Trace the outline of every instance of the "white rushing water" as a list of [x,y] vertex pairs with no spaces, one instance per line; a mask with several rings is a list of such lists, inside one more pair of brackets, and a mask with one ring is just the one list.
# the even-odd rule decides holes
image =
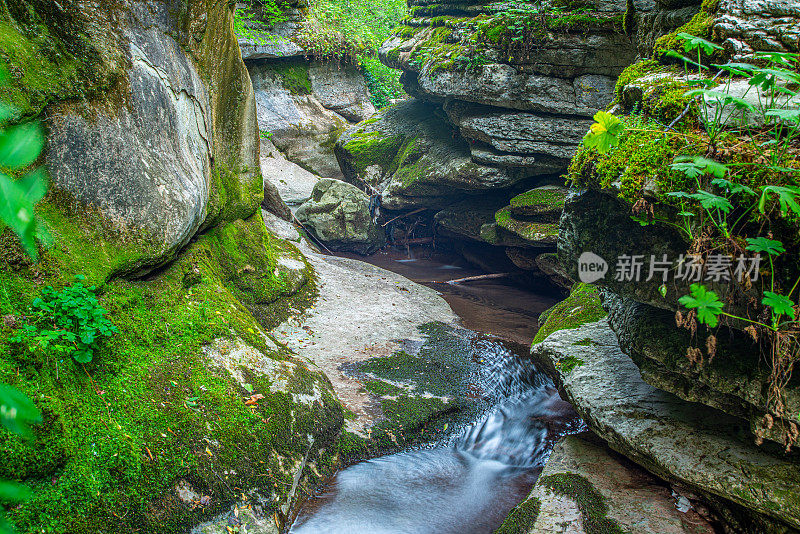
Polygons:
[[449,534],[492,533],[515,505],[525,498],[546,460],[554,441],[564,434],[577,430],[581,424],[570,406],[561,400],[549,380],[524,361],[512,355],[498,342],[481,339],[479,349],[483,362],[477,378],[484,393],[484,399],[495,405],[477,421],[464,428],[445,443],[427,448],[398,453],[362,462],[338,473],[328,489],[302,509],[290,532],[296,534]]

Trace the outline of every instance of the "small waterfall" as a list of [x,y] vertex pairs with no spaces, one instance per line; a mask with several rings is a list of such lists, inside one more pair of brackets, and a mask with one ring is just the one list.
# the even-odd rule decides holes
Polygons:
[[472,382],[491,406],[478,420],[457,432],[447,441],[428,448],[403,452],[362,462],[340,472],[327,490],[302,510],[290,532],[296,534],[450,534],[489,533],[496,529],[511,509],[526,496],[544,464],[555,440],[566,434],[580,430],[581,423],[569,404],[561,400],[548,378],[536,370],[530,362],[517,357],[496,341],[479,338],[474,340],[473,358],[477,358],[479,365]]

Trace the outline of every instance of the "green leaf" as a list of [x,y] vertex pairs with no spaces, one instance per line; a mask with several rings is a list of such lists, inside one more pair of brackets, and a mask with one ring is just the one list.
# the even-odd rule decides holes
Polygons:
[[37,260],[38,252],[36,245],[36,237],[39,227],[34,206],[43,196],[47,188],[47,181],[45,173],[43,169],[28,174],[19,180],[14,180],[6,174],[0,173],[0,218],[18,237],[23,247],[32,259]]
[[764,296],[761,303],[772,308],[773,321],[777,321],[778,318],[783,315],[788,315],[793,321],[795,318],[794,304],[788,297],[768,291],[764,291]]
[[782,212],[787,213],[792,212],[796,215],[800,216],[800,204],[798,204],[798,196],[800,196],[800,187],[771,185],[763,187],[761,197],[759,201],[758,208],[761,213],[765,213],[766,201],[770,194],[776,195]]
[[704,285],[693,283],[690,287],[690,295],[684,295],[679,299],[679,303],[690,309],[696,309],[698,320],[712,328],[717,326],[719,321],[717,317],[721,314],[724,305],[719,299],[716,293],[712,291],[708,291]]
[[772,256],[777,256],[786,251],[782,243],[782,242],[764,237],[758,237],[756,238],[747,238],[746,240],[748,243],[747,250],[762,253],[766,253]]
[[704,190],[699,190],[698,192],[690,195],[691,198],[698,200],[703,208],[711,210],[712,209],[716,209],[728,214],[733,208],[733,206],[729,200]]
[[0,167],[11,170],[17,170],[27,167],[37,160],[43,148],[45,139],[42,129],[38,122],[33,121],[8,127],[0,130]]
[[721,163],[704,157],[696,156],[678,156],[670,166],[673,169],[682,172],[688,177],[694,179],[706,174],[710,174],[718,178],[724,178],[728,171],[727,165]]
[[708,67],[697,62],[673,50],[668,50],[665,55],[668,57],[680,60],[686,63],[699,68],[708,70]]
[[713,67],[720,69],[734,75],[745,77],[750,77],[753,73],[757,67],[753,65],[745,63],[729,62],[721,65],[714,64]]
[[594,147],[602,154],[606,153],[613,147],[618,145],[621,137],[625,130],[624,126],[620,120],[612,114],[604,111],[598,111],[594,117],[595,123],[591,126],[590,130],[583,139],[583,145],[588,148]]
[[38,409],[33,402],[26,397],[22,392],[8,385],[0,383],[0,426],[5,428],[11,432],[25,436],[31,436],[30,425],[41,422],[41,415]]
[[755,57],[767,59],[770,63],[783,65],[791,68],[795,66],[792,64],[797,62],[800,54],[784,52],[756,52]]
[[787,122],[800,123],[800,109],[770,109],[765,112],[765,116],[775,117],[783,121]]
[[745,194],[751,196],[756,196],[756,192],[751,188],[745,185],[733,182],[723,178],[716,178],[712,180],[712,184],[717,186],[731,194]]
[[701,48],[708,55],[712,54],[716,50],[722,50],[722,47],[712,42],[697,36],[692,35],[684,32],[681,32],[676,36],[684,41],[684,48],[687,52]]
[[24,485],[8,481],[0,480],[0,502],[5,503],[16,503],[21,502],[30,498],[31,493],[29,489]]

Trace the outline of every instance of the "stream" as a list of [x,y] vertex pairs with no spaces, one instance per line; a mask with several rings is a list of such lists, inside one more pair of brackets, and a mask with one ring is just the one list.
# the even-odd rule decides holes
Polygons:
[[437,289],[461,318],[464,325],[485,335],[476,342],[481,368],[474,382],[489,408],[473,422],[455,429],[449,437],[438,442],[362,462],[341,471],[300,509],[290,532],[297,534],[347,534],[360,533],[383,534],[490,534],[501,524],[511,509],[527,496],[549,455],[553,445],[563,435],[584,430],[583,424],[568,403],[561,400],[551,381],[532,364],[525,352],[538,327],[537,316],[558,300],[557,295],[538,295],[495,280],[453,285],[441,282],[482,273],[446,255],[427,255],[415,258],[391,252],[371,256],[367,261]]

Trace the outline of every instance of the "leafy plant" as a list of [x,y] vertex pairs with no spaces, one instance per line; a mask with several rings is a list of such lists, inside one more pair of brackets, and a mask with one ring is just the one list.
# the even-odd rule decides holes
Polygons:
[[276,0],[259,0],[258,5],[261,16],[257,16],[253,9],[252,0],[243,6],[237,6],[234,11],[234,32],[238,38],[259,44],[266,45],[275,42],[281,38],[269,31],[275,24],[286,21],[286,16]]
[[[37,237],[45,241],[49,240],[49,235],[35,213],[35,204],[44,197],[49,185],[45,171],[41,168],[29,169],[31,165],[37,161],[44,147],[44,135],[38,120],[19,124],[9,123],[19,113],[12,107],[0,101],[0,234],[6,226],[18,237],[23,248],[34,261],[38,260]],[[6,71],[0,67],[0,86],[8,84],[8,76]]]
[[[745,262],[744,250],[758,254],[751,264],[756,276],[731,281],[740,287],[730,294],[749,293],[760,272],[760,259],[769,261],[769,277],[762,277],[760,297],[744,305],[742,299],[731,299],[747,312],[733,315],[716,292],[701,284],[692,284],[679,301],[691,314],[676,316],[678,324],[694,331],[698,322],[715,329],[724,320],[748,332],[769,356],[772,371],[767,385],[770,414],[781,417],[786,413],[785,391],[795,363],[800,360],[800,308],[796,292],[800,282],[795,262],[786,254],[796,254],[796,228],[800,221],[800,170],[795,162],[800,138],[800,111],[792,107],[800,81],[798,54],[775,53],[757,54],[756,64],[732,63],[712,66],[708,60],[721,47],[704,39],[681,33],[685,52],[697,52],[693,59],[674,51],[668,54],[683,61],[686,83],[695,88],[682,94],[691,98],[683,113],[666,127],[647,117],[637,120],[637,113],[620,125],[603,115],[584,138],[584,146],[609,155],[594,165],[614,170],[604,184],[609,184],[627,163],[618,161],[618,152],[630,155],[630,145],[617,148],[624,140],[650,139],[667,147],[665,151],[673,161],[664,172],[662,163],[656,167],[658,186],[668,190],[657,194],[661,205],[654,205],[643,189],[632,193],[623,179],[620,195],[641,196],[632,206],[633,218],[642,225],[663,224],[680,230],[691,243],[687,248],[697,257],[727,252]],[[783,427],[787,448],[798,440],[798,430],[794,423]],[[785,234],[788,226],[792,241],[786,245],[773,237],[778,232]],[[690,347],[687,356],[696,363],[699,349]],[[692,108],[698,121],[681,121]],[[736,272],[738,277],[744,267],[740,262]],[[716,349],[708,348],[710,359]],[[710,77],[712,67],[718,72]]]
[[55,290],[49,286],[43,289],[40,298],[34,299],[32,306],[34,311],[28,322],[19,329],[12,341],[26,344],[31,351],[40,350],[53,352],[60,356],[72,357],[77,363],[87,363],[92,360],[94,353],[102,339],[116,333],[117,329],[106,316],[107,311],[100,305],[94,293],[95,286],[86,287],[82,284],[83,276],[78,276],[76,282],[60,291]]
[[583,139],[584,146],[588,148],[596,148],[601,154],[609,151],[612,147],[616,146],[620,143],[620,139],[625,130],[624,126],[620,120],[612,114],[604,111],[598,111],[594,116],[595,123],[591,126],[590,130]]
[[679,302],[687,308],[696,310],[698,320],[702,323],[706,324],[711,327],[716,327],[719,321],[718,317],[722,312],[724,305],[719,299],[716,293],[712,291],[708,291],[704,285],[694,283],[690,287],[690,294],[680,297]]

